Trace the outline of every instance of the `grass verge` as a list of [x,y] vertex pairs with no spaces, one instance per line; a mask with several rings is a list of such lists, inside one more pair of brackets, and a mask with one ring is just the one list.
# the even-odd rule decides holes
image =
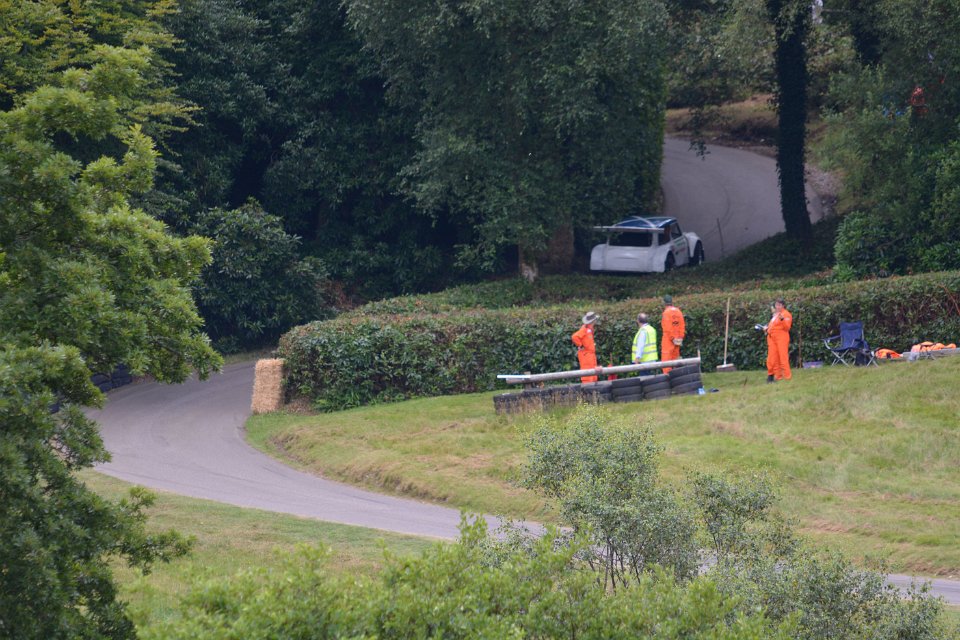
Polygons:
[[[793,381],[766,386],[763,373],[706,374],[705,385],[721,389],[719,393],[637,404],[611,405],[611,411],[636,417],[637,425],[651,427],[666,449],[663,461],[665,474],[679,483],[690,470],[769,471],[781,485],[784,511],[797,520],[802,531],[818,542],[844,551],[853,558],[886,558],[894,571],[960,578],[960,430],[956,418],[960,411],[956,382],[960,377],[960,358],[886,365],[879,368],[833,368],[797,371]],[[482,512],[549,520],[551,515],[541,498],[510,483],[525,458],[522,433],[531,421],[493,416],[491,393],[424,399],[321,415],[278,414],[253,417],[248,423],[248,438],[258,448],[318,474],[372,488],[430,500]]]
[[[435,542],[424,539],[362,528],[323,522],[252,509],[247,509],[165,493],[158,493],[158,500],[148,512],[148,526],[152,531],[174,529],[195,539],[192,555],[166,564],[159,564],[146,576],[118,563],[115,574],[121,587],[121,598],[129,604],[130,614],[140,629],[178,615],[180,598],[196,583],[203,580],[228,578],[238,572],[256,567],[281,567],[283,553],[294,550],[298,545],[326,546],[332,549],[329,566],[336,571],[356,573],[374,573],[381,564],[384,547],[400,555],[422,551]],[[87,486],[100,495],[115,500],[126,494],[131,485],[105,475],[86,470],[80,475]]]

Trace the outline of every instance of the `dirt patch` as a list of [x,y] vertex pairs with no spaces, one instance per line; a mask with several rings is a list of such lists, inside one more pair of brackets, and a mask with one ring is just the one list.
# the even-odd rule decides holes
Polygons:
[[743,424],[723,421],[715,421],[710,425],[712,430],[717,433],[733,436],[739,438],[745,438],[745,433]]

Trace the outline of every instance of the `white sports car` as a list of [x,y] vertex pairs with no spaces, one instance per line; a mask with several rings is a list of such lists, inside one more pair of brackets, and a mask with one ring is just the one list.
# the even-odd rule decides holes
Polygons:
[[676,219],[671,217],[641,217],[633,216],[614,225],[593,228],[607,234],[606,242],[595,246],[591,251],[590,271],[637,272],[664,272],[683,265],[699,266],[704,260],[704,252],[701,240],[695,233],[682,231]]

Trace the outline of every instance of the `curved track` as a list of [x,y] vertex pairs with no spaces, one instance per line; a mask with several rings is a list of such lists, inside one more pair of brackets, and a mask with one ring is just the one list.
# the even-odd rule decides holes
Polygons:
[[[664,199],[664,214],[678,218],[684,231],[695,231],[703,241],[707,259],[714,260],[733,253],[784,230],[784,224],[780,211],[780,200],[776,164],[773,159],[743,150],[709,145],[705,156],[698,156],[684,139],[666,138],[661,183]],[[822,219],[823,212],[819,196],[808,186],[807,190],[808,208],[812,222]]]
[[252,362],[229,366],[203,383],[194,378],[181,385],[166,385],[150,382],[131,385],[111,392],[105,410],[89,412],[101,425],[104,442],[113,460],[98,467],[99,471],[118,478],[152,488],[230,504],[415,535],[449,539],[457,536],[458,510],[376,494],[294,470],[248,446],[243,437],[244,422],[249,417],[254,366]]
[[[241,506],[414,535],[450,539],[457,537],[460,515],[457,510],[373,493],[297,471],[251,448],[243,438],[244,423],[249,414],[253,375],[253,362],[229,366],[203,383],[193,379],[181,385],[163,385],[150,382],[131,385],[111,392],[105,409],[89,413],[101,424],[104,441],[113,460],[98,467],[99,472],[151,488]],[[733,251],[729,235],[748,245],[783,229],[777,206],[766,201],[777,194],[775,169],[772,160],[738,150],[714,148],[704,161],[687,149],[686,141],[668,140],[665,148],[664,189],[668,211],[679,218],[686,228],[699,232],[713,258],[719,256],[719,234],[712,235],[708,227],[719,218],[724,227],[725,250]],[[960,604],[960,582],[936,580],[930,582],[934,592],[952,604]],[[904,586],[912,580],[909,576],[890,576],[890,582]],[[492,527],[497,519],[487,517]]]

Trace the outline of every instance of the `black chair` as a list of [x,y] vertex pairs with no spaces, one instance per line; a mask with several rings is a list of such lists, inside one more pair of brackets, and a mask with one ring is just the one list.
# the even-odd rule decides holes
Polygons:
[[847,366],[854,365],[865,366],[871,364],[878,366],[872,350],[865,339],[862,322],[842,322],[839,326],[839,335],[824,339],[824,344],[834,357],[833,365],[842,364]]

